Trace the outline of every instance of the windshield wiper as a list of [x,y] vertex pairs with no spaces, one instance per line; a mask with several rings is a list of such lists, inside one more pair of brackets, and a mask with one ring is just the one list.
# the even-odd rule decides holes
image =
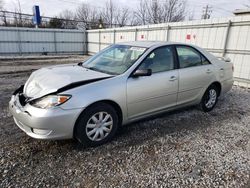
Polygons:
[[94,67],[81,66],[83,65],[79,63],[78,64],[78,65],[83,67],[84,68],[95,71],[100,72],[104,72]]
[[112,72],[101,70],[94,67],[88,67],[82,66],[87,69],[88,69],[99,72],[112,75],[119,75]]
[[76,65],[81,66],[84,68],[98,72],[99,72],[112,75],[120,75],[112,72],[111,72],[98,69],[94,67],[91,67],[83,66],[83,62],[81,62]]
[[94,67],[83,67],[94,71],[100,72],[104,72]]

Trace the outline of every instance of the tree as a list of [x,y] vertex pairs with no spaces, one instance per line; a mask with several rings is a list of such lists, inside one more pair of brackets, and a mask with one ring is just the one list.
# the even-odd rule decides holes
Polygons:
[[161,19],[163,19],[164,9],[161,4],[161,3],[158,2],[158,0],[152,0],[152,1],[146,4],[148,14],[150,22],[155,24],[160,23],[161,23]]
[[59,16],[60,20],[61,18],[62,23],[62,27],[68,29],[75,29],[77,25],[77,22],[75,20],[75,16],[73,12],[69,10],[65,10],[61,12]]
[[141,25],[140,21],[137,16],[137,14],[134,10],[134,12],[132,12],[130,17],[129,22],[128,20],[129,25],[134,26]]
[[186,4],[186,0],[141,0],[137,10],[132,12],[130,8],[126,7],[121,8],[112,0],[106,0],[105,7],[101,8],[92,6],[87,3],[83,3],[77,8],[75,13],[68,10],[64,10],[58,17],[61,19],[62,23],[60,21],[52,19],[50,25],[51,26],[55,27],[68,28],[81,28],[88,29],[107,28],[111,28],[114,26],[118,26],[122,27],[126,25],[141,25],[162,23],[169,22],[176,22],[184,20],[186,12],[185,10]]
[[122,27],[126,25],[127,25],[128,22],[130,18],[130,12],[129,8],[125,7],[119,10],[118,11],[118,12],[115,17],[115,19],[117,23],[120,27]]
[[176,22],[184,20],[185,16],[185,14],[186,0],[160,0],[162,1],[156,0],[140,0],[140,5],[135,13],[135,15],[138,21],[141,25],[150,24],[154,24],[168,22]]
[[8,20],[7,22],[6,12],[4,11],[2,12],[1,12],[0,16],[1,14],[1,19],[2,23],[1,24],[5,25],[3,26],[8,26]]
[[3,10],[3,0],[0,0],[0,10],[4,12],[2,12],[1,11],[0,16],[1,22],[0,20],[0,25],[4,25],[7,26],[8,25],[6,17],[6,14]]
[[117,8],[115,4],[114,5],[113,0],[110,0],[106,2],[104,10],[101,12],[101,16],[105,24],[107,24],[108,27],[112,28],[114,24],[115,17],[117,14]]
[[57,18],[58,17],[53,17],[55,18],[50,19],[49,23],[49,27],[52,28],[62,28],[63,22],[62,20]]
[[134,12],[134,13],[136,20],[137,23],[142,25],[146,25],[148,22],[147,6],[147,1],[141,0],[139,6],[137,7],[137,11]]
[[0,24],[2,25],[2,24],[6,26],[7,26],[7,23],[6,14],[3,10],[3,0],[0,0],[0,10],[4,12],[1,12],[0,15],[1,20]]
[[107,0],[104,8],[101,12],[100,15],[103,20],[105,27],[109,27],[111,28],[114,26],[118,26],[122,27],[128,24],[128,23],[131,18],[131,12],[129,8],[127,7],[119,8],[119,6],[112,1],[114,0]]
[[121,27],[125,26],[130,20],[131,16],[131,12],[129,8],[128,7],[118,8],[118,6],[112,1],[114,0],[107,0],[104,8],[100,8],[100,7],[97,9],[93,7],[86,3],[82,3],[76,10],[76,13],[74,14],[70,11],[66,10],[62,12],[59,16],[59,18],[66,19],[63,24],[67,26],[66,28],[69,28],[69,22],[66,21],[71,19],[71,23],[73,19],[77,20],[78,24],[77,23],[77,28],[91,29],[106,28],[111,28],[118,25]]
[[186,1],[184,0],[166,0],[166,2],[164,4],[164,18],[163,22],[176,22],[183,21],[185,19],[186,11]]
[[86,28],[87,29],[94,29],[99,27],[98,23],[100,22],[100,12],[99,12],[92,8],[89,4],[85,3],[83,3],[77,8],[76,13],[76,15],[75,16],[77,20],[82,21],[82,27]]
[[15,17],[14,15],[15,21],[15,25],[18,26],[23,26],[22,10],[21,7],[20,0],[16,0],[17,4],[17,7],[15,7]]

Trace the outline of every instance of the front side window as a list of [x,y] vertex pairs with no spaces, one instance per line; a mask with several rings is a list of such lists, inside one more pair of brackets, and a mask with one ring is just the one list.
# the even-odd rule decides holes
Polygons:
[[106,73],[109,74],[116,75],[121,74],[128,70],[137,60],[146,50],[146,48],[142,47],[137,47],[125,45],[113,45],[102,52],[97,54],[82,64],[83,66],[84,67],[93,70]]
[[153,51],[144,59],[142,63],[139,67],[139,69],[151,69],[153,74],[154,73],[166,71],[173,70],[174,68],[174,59],[172,47],[168,46],[164,47],[162,47],[158,48]]
[[194,49],[190,47],[184,46],[177,46],[176,48],[179,60],[180,68],[184,68],[196,66],[205,65],[209,64],[208,60],[201,54],[197,51]]

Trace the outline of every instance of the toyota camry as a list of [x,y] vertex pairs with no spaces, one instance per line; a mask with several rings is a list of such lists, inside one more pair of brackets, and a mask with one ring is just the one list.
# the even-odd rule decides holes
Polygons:
[[180,43],[140,41],[115,44],[110,46],[83,62],[73,64],[45,67],[33,72],[24,85],[20,86],[13,94],[9,103],[9,107],[17,126],[30,136],[39,139],[67,139],[74,138],[83,144],[94,146],[105,143],[113,138],[117,130],[121,126],[143,118],[171,110],[193,105],[199,105],[203,111],[208,112],[214,108],[219,96],[223,95],[231,89],[233,84],[233,64],[227,59],[220,59],[199,47]]

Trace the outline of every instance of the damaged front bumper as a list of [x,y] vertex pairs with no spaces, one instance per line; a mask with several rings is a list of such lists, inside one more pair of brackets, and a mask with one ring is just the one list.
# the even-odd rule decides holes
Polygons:
[[16,90],[13,94],[9,103],[9,107],[10,111],[13,116],[14,120],[18,127],[22,130],[28,135],[34,138],[41,139],[68,139],[73,138],[73,131],[75,123],[78,117],[82,110],[83,109],[77,109],[65,110],[59,107],[55,107],[48,109],[43,109],[35,107],[26,102],[24,97],[22,93],[23,89],[23,86]]

